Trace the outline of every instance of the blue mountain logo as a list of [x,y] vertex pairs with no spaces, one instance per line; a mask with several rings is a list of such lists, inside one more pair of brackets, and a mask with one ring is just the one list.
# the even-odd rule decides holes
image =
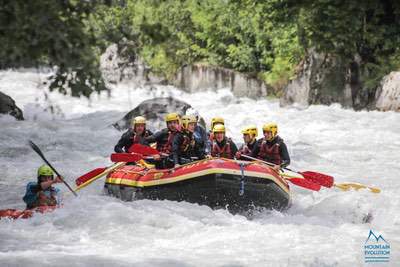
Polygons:
[[380,241],[378,240],[383,240],[384,242],[388,244],[388,242],[381,236],[383,235],[379,235],[378,238],[371,229],[368,236],[368,237],[365,243],[366,243],[372,239],[372,240],[375,239],[377,243],[378,242]]

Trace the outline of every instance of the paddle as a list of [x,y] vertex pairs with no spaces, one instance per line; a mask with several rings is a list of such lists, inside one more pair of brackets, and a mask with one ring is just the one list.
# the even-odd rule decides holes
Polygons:
[[[325,187],[332,187],[334,183],[334,180],[332,176],[327,175],[320,173],[311,171],[307,171],[303,172],[297,171],[285,167],[282,169],[284,169],[297,173],[301,174],[304,178],[305,179],[318,184]],[[270,166],[275,166],[275,164],[246,155],[240,155],[243,157],[253,160],[257,161],[262,162]]]
[[168,154],[160,152],[157,150],[151,147],[140,144],[135,144],[131,146],[129,150],[130,153],[135,153],[140,154],[144,156],[159,155],[164,156],[168,156]]
[[135,162],[140,160],[143,159],[142,155],[137,154],[125,153],[115,153],[111,154],[111,161],[114,162]]
[[[365,188],[370,190],[371,192],[376,193],[380,193],[381,190],[379,188],[368,186],[358,183],[344,183],[338,184],[334,183],[334,178],[331,176],[317,172],[309,171],[300,172],[292,170],[288,168],[282,168],[299,174],[300,174],[306,179],[313,182],[320,184],[320,185],[325,187],[330,188],[333,186],[340,189],[344,191],[349,191],[347,190],[353,189],[357,190]],[[274,164],[245,155],[241,155],[244,157],[254,160],[258,161],[263,162],[269,165],[274,165]]]
[[357,190],[362,189],[368,189],[373,193],[380,193],[381,191],[379,188],[375,187],[368,186],[358,183],[343,183],[339,184],[334,184],[334,186],[344,191],[347,191],[351,189]]
[[318,184],[302,178],[294,178],[282,177],[286,180],[289,181],[294,184],[301,187],[315,191],[319,191],[321,189],[321,185]]
[[69,185],[62,177],[57,171],[47,160],[40,149],[35,143],[30,140],[29,139],[29,144],[31,147],[44,161],[56,174],[60,179],[67,187],[76,197],[78,196]]
[[334,178],[331,176],[324,174],[312,171],[308,171],[300,172],[292,170],[288,168],[283,168],[285,169],[302,174],[305,179],[312,181],[321,185],[329,188],[333,186],[334,184]]
[[[100,178],[106,175],[111,172],[115,169],[123,166],[127,163],[125,162],[119,162],[107,168],[99,168],[92,171],[80,177],[76,180],[77,188],[75,188],[75,192],[76,192],[90,184]],[[101,169],[105,169],[101,172],[99,172]],[[90,175],[88,174],[92,174],[92,176]],[[78,185],[78,181],[79,179],[79,183]],[[97,171],[98,173],[96,174]],[[86,179],[81,179],[84,178]]]
[[84,183],[94,177],[104,172],[107,168],[105,167],[101,168],[98,168],[91,171],[79,177],[75,180],[75,184],[78,186]]
[[106,175],[115,169],[123,166],[128,162],[135,162],[140,160],[144,157],[138,154],[124,153],[115,153],[111,154],[111,160],[112,162],[116,162],[117,163],[109,167],[103,168],[98,168],[91,171],[79,177],[75,180],[76,185],[79,186],[74,190],[77,191],[85,187],[96,180]]

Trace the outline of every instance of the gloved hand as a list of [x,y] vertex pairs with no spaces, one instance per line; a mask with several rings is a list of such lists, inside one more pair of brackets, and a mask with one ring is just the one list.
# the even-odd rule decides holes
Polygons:
[[237,159],[240,159],[241,157],[241,152],[239,151],[237,151],[235,155],[236,160]]
[[187,164],[193,161],[190,159],[185,158],[181,158],[180,160],[181,164]]
[[57,176],[53,181],[53,183],[62,183],[64,178],[59,176]]

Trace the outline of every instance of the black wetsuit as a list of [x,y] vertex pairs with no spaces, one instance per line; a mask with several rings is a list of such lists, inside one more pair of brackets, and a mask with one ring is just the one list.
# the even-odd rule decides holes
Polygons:
[[185,131],[177,133],[174,137],[172,147],[172,153],[173,159],[175,164],[183,164],[188,163],[194,160],[203,159],[205,155],[204,154],[204,143],[198,143],[194,136],[191,132]]
[[[151,136],[152,132],[148,130],[145,130],[143,134],[140,136],[135,136],[135,131],[134,133],[133,129],[129,129],[128,131],[123,134],[114,149],[115,152],[118,153],[128,152],[129,148],[135,143],[139,143],[143,145],[147,145],[150,144],[146,141],[146,137]],[[133,140],[136,139],[138,140]]]
[[[155,142],[157,143],[157,147],[156,148],[158,151],[167,153],[169,152],[164,150],[166,149],[164,147],[168,142],[169,135],[170,131],[168,128],[165,128],[157,132],[150,136],[146,137],[146,141],[149,143],[153,143]],[[173,138],[170,142],[171,142],[171,146]]]
[[194,131],[193,136],[197,144],[198,148],[202,150],[204,154],[205,153],[208,153],[210,150],[207,133],[206,131],[201,125],[197,124]]
[[174,132],[174,136],[172,137],[170,135],[170,130],[167,128],[165,128],[161,130],[148,137],[145,138],[148,143],[152,143],[156,142],[157,144],[156,149],[160,152],[167,154],[169,154],[169,156],[161,155],[161,156],[160,160],[155,160],[154,163],[157,169],[160,169],[173,168],[175,164],[174,163],[172,156],[170,155],[172,148],[173,138],[175,135],[179,133],[180,132]]

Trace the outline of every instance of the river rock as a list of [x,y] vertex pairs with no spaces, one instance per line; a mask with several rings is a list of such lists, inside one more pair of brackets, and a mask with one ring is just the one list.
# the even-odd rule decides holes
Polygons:
[[171,83],[175,86],[187,92],[192,93],[200,91],[215,90],[223,88],[229,88],[236,97],[249,97],[255,99],[267,96],[267,87],[265,83],[258,79],[250,76],[246,74],[237,72],[233,70],[220,67],[211,66],[203,64],[186,65],[180,69]]
[[280,100],[280,106],[294,105],[306,106],[314,104],[320,104],[329,105],[333,103],[339,103],[344,107],[353,108],[356,110],[365,109],[363,108],[372,109],[375,96],[374,91],[370,90],[363,85],[360,79],[362,75],[361,70],[361,61],[360,57],[356,55],[349,61],[328,54],[318,53],[314,50],[310,50],[307,56],[299,66],[296,78],[291,81],[284,89],[283,95]]
[[376,109],[383,111],[395,111],[400,112],[400,72],[392,72],[383,78],[381,84],[376,93]]
[[23,113],[20,108],[17,107],[14,100],[9,96],[1,92],[0,93],[0,114],[8,114],[14,117],[18,120],[24,120]]
[[[181,115],[184,115],[192,109],[191,105],[183,101],[170,97],[160,97],[143,101],[139,105],[129,112],[120,120],[113,124],[115,128],[121,131],[126,129],[130,126],[130,122],[134,117],[139,116],[143,116],[147,119],[148,123],[148,128],[152,130],[156,130],[161,129],[166,127],[164,119],[166,114],[173,112],[176,112]],[[204,119],[199,115],[199,122],[202,126],[206,126],[205,125]]]

